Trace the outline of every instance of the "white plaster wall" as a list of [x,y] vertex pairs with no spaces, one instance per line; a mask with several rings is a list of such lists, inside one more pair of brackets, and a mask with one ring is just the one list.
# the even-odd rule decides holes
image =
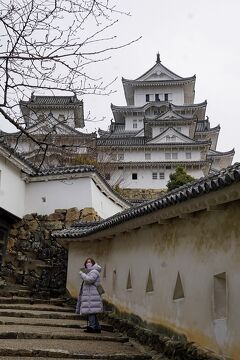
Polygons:
[[[189,149],[179,151],[174,149],[174,148],[168,150],[168,149],[162,150],[164,149],[157,149],[151,148],[153,149],[147,149],[144,151],[121,151],[120,149],[119,153],[124,153],[124,161],[121,162],[131,162],[135,161],[139,162],[152,161],[168,161],[165,157],[165,153],[173,152],[174,153],[178,153],[178,159],[176,160],[183,161],[191,161],[200,160],[201,158],[200,150],[195,150],[197,149],[191,150],[192,149],[188,150]],[[151,160],[145,160],[145,153],[151,153]],[[187,152],[191,152],[191,159],[186,159],[186,154]],[[121,163],[119,160],[119,165],[121,165]]]
[[[68,275],[67,286],[73,296],[76,296],[80,285],[78,271],[87,256],[91,256],[106,269],[106,278],[102,278],[102,284],[106,291],[105,297],[122,311],[138,315],[144,320],[186,335],[188,339],[229,358],[236,360],[240,360],[239,325],[240,321],[239,298],[240,294],[239,286],[240,258],[239,254],[240,242],[239,203],[230,205],[225,211],[197,213],[194,217],[183,219],[175,219],[168,225],[153,224],[128,233],[117,234],[110,240],[104,239],[96,241],[71,244],[69,248]],[[227,297],[226,316],[221,318],[215,317],[213,303],[213,289],[214,275],[226,272],[227,284]],[[178,272],[181,277],[184,294],[184,299],[172,300]],[[154,290],[146,293],[146,287],[149,269],[151,269]],[[126,289],[127,280],[129,269],[131,273],[132,287],[131,291]]]
[[[55,123],[57,119],[58,120],[59,115],[63,115],[65,116],[65,120],[67,120],[67,124],[72,127],[74,127],[74,112],[73,110],[63,109],[55,109],[57,110],[51,109],[49,109],[45,111],[42,110],[34,112],[32,110],[30,113],[30,120],[29,124],[34,125],[38,119],[38,116],[41,115],[48,117],[48,116],[50,112],[53,114],[52,118]],[[51,118],[48,119],[51,120]]]
[[[62,208],[68,209],[69,208],[76,207],[80,209],[87,207],[93,207],[100,217],[104,218],[109,217],[122,210],[122,207],[107,197],[107,195],[103,194],[90,177],[85,177],[83,178],[64,180],[45,181],[28,183],[26,187],[25,214],[35,212],[42,215],[53,213],[55,209]],[[45,203],[43,200],[45,198]]]
[[96,185],[93,181],[92,179],[91,181],[91,186],[92,202],[92,206],[97,212],[100,217],[105,219],[106,218],[111,216],[123,210],[123,208],[119,205],[115,203],[112,199],[110,199],[104,194],[102,192]]
[[21,171],[7,160],[7,159],[0,156],[0,207],[1,207],[15,215],[21,217],[24,215],[24,210],[25,188],[25,182],[21,178]]
[[184,103],[184,91],[182,87],[174,86],[170,87],[170,86],[159,87],[155,86],[157,87],[152,87],[136,88],[134,94],[134,105],[137,106],[142,106],[147,103],[146,102],[146,94],[161,94],[170,93],[172,94],[172,98],[171,102],[177,105],[183,105]]
[[[153,167],[151,168],[141,169],[137,168],[118,170],[111,173],[111,177],[110,182],[113,186],[117,184],[122,188],[126,188],[135,189],[139,188],[154,189],[158,189],[165,188],[167,183],[169,179],[169,175],[175,170],[173,169],[165,169],[158,167]],[[204,176],[202,169],[188,169],[187,173],[197,179]],[[158,172],[158,180],[152,180],[152,172]],[[159,172],[165,172],[165,179],[159,179]],[[132,180],[132,173],[138,173],[138,180]]]
[[[28,183],[26,187],[25,210],[25,214],[29,213],[36,212],[41,215],[53,213],[55,209],[62,208],[69,209],[67,208],[76,207],[80,209],[87,207],[92,207],[91,179],[87,177],[77,179],[63,180],[45,181]],[[43,198],[47,199],[44,203]]]
[[[139,115],[139,116],[132,115],[134,116],[128,115],[125,118],[125,130],[130,131],[134,131],[141,130],[143,127],[143,116]],[[138,120],[137,123],[137,128],[133,128],[133,120]]]

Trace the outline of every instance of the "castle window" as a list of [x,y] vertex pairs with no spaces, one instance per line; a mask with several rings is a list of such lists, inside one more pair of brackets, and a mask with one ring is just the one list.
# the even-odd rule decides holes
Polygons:
[[136,173],[132,173],[132,180],[137,180],[138,176],[138,174]]
[[191,159],[191,152],[186,152],[186,159]]
[[151,153],[145,153],[145,160],[151,160]]
[[157,179],[157,174],[158,173],[154,172],[152,174],[152,179],[155,180]]
[[155,97],[154,94],[146,94],[146,102],[153,101],[154,101]]
[[137,120],[135,118],[133,121],[133,128],[137,128]]
[[167,160],[171,160],[171,159],[175,160],[178,159],[178,153],[176,152],[171,153],[167,152],[165,154],[165,159]]
[[164,101],[172,101],[172,94],[170,93],[165,93],[164,96]]
[[159,94],[155,94],[155,100],[156,102],[160,101]]
[[165,179],[165,173],[164,172],[160,172],[159,175],[159,179]]

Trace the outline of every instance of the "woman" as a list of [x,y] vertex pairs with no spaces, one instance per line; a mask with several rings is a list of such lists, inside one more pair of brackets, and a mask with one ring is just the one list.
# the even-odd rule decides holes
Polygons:
[[101,267],[95,263],[94,259],[90,258],[87,258],[84,263],[84,271],[80,271],[80,275],[83,281],[80,291],[79,297],[76,310],[76,313],[81,314],[88,314],[88,325],[86,330],[83,331],[93,333],[101,333],[101,328],[98,321],[96,314],[103,312],[103,304],[101,296],[99,294],[96,286],[100,284],[100,277]]

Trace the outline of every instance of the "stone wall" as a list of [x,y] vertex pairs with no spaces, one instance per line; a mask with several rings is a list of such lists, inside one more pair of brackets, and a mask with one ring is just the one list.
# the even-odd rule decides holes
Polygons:
[[33,293],[42,293],[42,295],[56,296],[65,293],[67,262],[67,251],[51,237],[52,230],[59,230],[68,227],[76,221],[80,220],[86,222],[99,220],[97,213],[91,208],[86,208],[79,210],[76,208],[69,209],[58,209],[53,213],[49,215],[44,215],[33,214],[25,215],[21,221],[13,225],[9,234],[6,253],[3,259],[3,264],[1,269],[2,285],[8,286],[13,284],[18,285],[24,285],[29,287]]
[[151,200],[156,199],[165,194],[166,193],[166,189],[127,189],[118,188],[119,193],[125,198],[131,200]]

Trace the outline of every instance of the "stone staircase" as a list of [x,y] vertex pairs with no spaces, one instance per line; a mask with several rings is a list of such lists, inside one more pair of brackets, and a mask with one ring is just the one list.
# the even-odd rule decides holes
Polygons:
[[10,289],[0,292],[0,359],[11,360],[35,359],[44,360],[51,358],[56,359],[91,359],[114,360],[134,360],[157,359],[127,337],[115,331],[111,325],[102,323],[102,334],[90,334],[83,331],[86,326],[86,321],[81,316],[74,314],[74,307],[63,303],[63,299],[40,299],[31,297],[27,289],[20,289]]

